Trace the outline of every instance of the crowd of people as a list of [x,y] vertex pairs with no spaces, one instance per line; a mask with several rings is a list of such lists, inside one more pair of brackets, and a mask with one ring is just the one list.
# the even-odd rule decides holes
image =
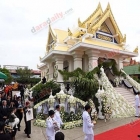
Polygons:
[[[31,130],[31,120],[28,120],[27,122],[26,115],[28,113],[30,113],[30,103],[28,102],[24,103],[24,86],[22,85],[21,84],[19,88],[20,92],[20,96],[17,97],[17,95],[12,95],[12,90],[5,90],[6,86],[4,86],[4,87],[0,94],[0,133],[2,136],[2,138],[0,137],[1,140],[15,140],[15,137],[17,133],[17,131],[21,131],[20,130],[21,125],[20,125],[24,115],[25,126],[25,130],[24,131],[28,138],[30,138]],[[10,139],[9,137],[10,135]]]
[[[28,138],[31,138],[30,133],[31,135],[31,120],[28,120],[27,115],[28,113],[29,115],[31,110],[30,106],[30,102],[24,102],[24,88],[21,84],[19,91],[20,89],[20,96],[17,97],[17,95],[12,95],[12,90],[7,91],[6,94],[4,89],[0,94],[0,140],[15,140],[15,137],[17,133],[17,131],[20,131],[20,124],[23,118],[24,118],[25,124],[25,129],[24,131]],[[49,110],[47,119],[46,120],[46,124],[47,126],[46,131],[46,135],[48,139],[49,140],[63,140],[65,139],[65,135],[61,132],[61,127],[63,124],[60,113],[60,106],[59,104],[55,106],[55,111],[53,110]],[[90,113],[91,109],[92,108],[88,105],[85,106],[85,111],[84,111],[82,116],[83,120],[83,131],[85,134],[85,140],[93,140],[94,138],[94,134],[93,130],[94,124],[91,120]]]

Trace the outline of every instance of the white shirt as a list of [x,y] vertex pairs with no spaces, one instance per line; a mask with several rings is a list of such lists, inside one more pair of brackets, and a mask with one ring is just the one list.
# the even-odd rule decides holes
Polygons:
[[91,119],[89,113],[86,111],[84,111],[82,115],[83,119],[83,132],[86,134],[94,134],[93,129],[94,124],[91,122]]
[[46,132],[47,136],[55,136],[55,128],[54,130],[55,127],[53,123],[57,121],[53,118],[49,117],[46,119],[46,126],[47,124]]
[[60,112],[56,110],[55,111],[54,118],[57,122],[59,124],[59,128],[62,124],[63,126],[62,118],[61,120]]
[[135,98],[135,105],[138,106],[140,105],[140,100],[139,95],[136,95]]

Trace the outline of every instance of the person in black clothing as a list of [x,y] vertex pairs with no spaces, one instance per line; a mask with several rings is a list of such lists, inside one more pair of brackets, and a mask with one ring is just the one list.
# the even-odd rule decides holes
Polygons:
[[0,122],[0,140],[12,140],[10,134],[8,133],[4,133],[4,129],[5,123],[4,122]]
[[27,121],[26,114],[26,113],[30,113],[30,103],[28,102],[27,101],[25,105],[27,106],[25,107],[24,108],[24,116],[25,126],[25,130],[24,131],[26,135],[27,133],[27,137],[30,138],[32,137],[30,137],[31,131],[31,120]]
[[18,106],[17,95],[14,95],[12,102],[14,102],[14,105],[17,109]]
[[0,106],[2,106],[2,94],[0,94]]
[[22,85],[21,84],[20,89],[21,101],[25,100],[24,99],[24,86]]
[[55,140],[64,140],[65,136],[62,132],[57,132],[55,135]]
[[16,115],[16,108],[12,107],[14,108],[10,108],[9,122],[9,124],[13,130],[11,134],[12,140],[15,140],[15,136],[17,132],[17,126],[19,122],[19,120]]
[[7,99],[7,106],[10,106],[11,100],[11,98],[8,94]]
[[21,128],[20,124],[22,120],[23,116],[23,106],[21,102],[21,97],[17,97],[18,106],[17,109],[16,114],[20,121],[18,125],[18,131],[20,131],[20,126]]
[[0,108],[0,121],[4,121],[5,123],[6,119],[8,119],[10,112],[9,107],[7,105],[7,101],[5,100],[2,101],[2,106]]

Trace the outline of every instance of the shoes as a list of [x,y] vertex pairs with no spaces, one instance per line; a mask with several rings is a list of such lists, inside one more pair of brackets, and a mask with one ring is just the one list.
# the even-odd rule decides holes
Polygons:
[[140,117],[140,116],[134,116],[136,117]]
[[18,128],[18,131],[20,131],[20,128]]
[[28,138],[31,138],[30,135],[27,135]]

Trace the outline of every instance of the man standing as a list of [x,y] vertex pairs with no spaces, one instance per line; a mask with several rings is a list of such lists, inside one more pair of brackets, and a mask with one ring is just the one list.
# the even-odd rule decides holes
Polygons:
[[85,139],[83,140],[94,140],[94,136],[93,127],[94,125],[92,121],[91,123],[91,118],[89,114],[91,110],[91,107],[88,105],[86,105],[85,108],[85,110],[82,115],[83,119],[83,131],[85,134]]
[[46,134],[48,138],[48,140],[55,140],[55,134],[59,129],[58,124],[54,118],[54,116],[55,112],[52,110],[49,111],[49,116],[46,120],[46,124],[47,126],[46,130]]
[[140,93],[139,91],[135,97],[135,104],[136,112],[135,117],[139,117],[139,113],[140,101]]
[[2,106],[0,108],[0,121],[6,121],[7,118],[8,120],[9,114],[9,107],[7,105],[7,101],[5,100],[2,101]]
[[55,111],[54,118],[57,122],[59,124],[59,128],[62,124],[63,126],[63,124],[60,114],[60,105],[56,105],[56,110]]
[[24,86],[22,84],[20,87],[20,91],[21,101],[25,100],[24,99]]

